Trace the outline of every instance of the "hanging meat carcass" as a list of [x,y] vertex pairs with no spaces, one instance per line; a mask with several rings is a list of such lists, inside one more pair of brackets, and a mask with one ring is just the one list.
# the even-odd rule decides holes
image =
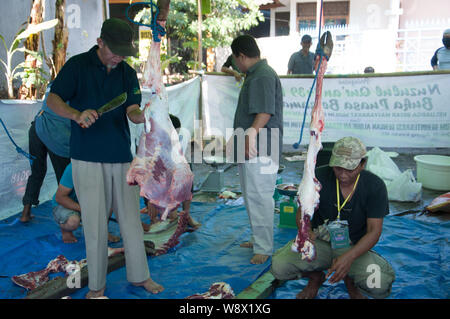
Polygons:
[[[193,175],[183,154],[178,135],[170,120],[169,113],[168,95],[162,81],[160,56],[161,42],[152,41],[148,58],[143,77],[142,88],[152,90],[152,96],[147,100],[143,100],[145,107],[145,118],[144,131],[140,138],[137,154],[133,161],[127,174],[127,184],[140,186],[140,196],[147,198],[149,202],[164,211],[161,219],[165,220],[169,212],[177,207],[181,202],[192,199],[191,189],[193,181]],[[161,26],[165,26],[166,21],[157,21]],[[160,11],[167,15],[168,7]]]
[[324,128],[324,114],[321,99],[323,79],[327,66],[327,62],[332,53],[333,45],[331,34],[329,31],[322,35],[320,42],[324,55],[322,56],[316,54],[315,67],[317,75],[317,84],[315,102],[312,112],[312,117],[310,125],[310,139],[307,153],[307,157],[304,164],[303,176],[298,191],[298,196],[300,219],[299,223],[300,225],[296,238],[292,246],[292,251],[301,253],[301,258],[310,261],[315,260],[316,254],[315,249],[309,233],[312,217],[319,204],[321,185],[315,176],[315,170],[317,154],[322,147],[321,140],[321,135]]

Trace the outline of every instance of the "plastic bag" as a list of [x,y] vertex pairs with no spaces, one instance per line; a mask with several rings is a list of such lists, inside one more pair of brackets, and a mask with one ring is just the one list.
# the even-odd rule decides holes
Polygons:
[[402,173],[397,166],[387,153],[383,151],[379,147],[375,147],[367,153],[368,160],[366,166],[366,170],[370,171],[381,178],[385,181],[392,181]]
[[411,169],[407,169],[393,180],[387,184],[388,198],[389,200],[398,201],[409,201],[416,202],[421,200],[421,194],[422,184],[416,182]]
[[417,183],[410,168],[402,173],[397,166],[394,161],[390,158],[388,154],[377,147],[375,147],[367,153],[368,160],[366,165],[366,169],[378,176],[385,182],[387,188],[389,200],[396,201],[411,201],[416,202],[421,200],[421,191],[422,185],[421,183]]

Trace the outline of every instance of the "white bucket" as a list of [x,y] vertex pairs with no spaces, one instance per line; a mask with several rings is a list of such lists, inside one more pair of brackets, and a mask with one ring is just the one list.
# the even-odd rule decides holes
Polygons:
[[446,191],[450,191],[450,156],[434,155],[418,155],[413,158],[416,162],[417,168],[417,181],[422,183],[423,187],[435,190]]

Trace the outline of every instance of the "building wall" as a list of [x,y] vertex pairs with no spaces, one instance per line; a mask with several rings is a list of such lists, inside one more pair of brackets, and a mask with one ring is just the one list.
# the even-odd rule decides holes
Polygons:
[[350,0],[350,11],[349,24],[353,25],[357,25],[361,30],[370,29],[368,30],[378,29],[382,29],[387,27],[389,23],[389,16],[386,15],[386,11],[390,8],[390,4],[391,0]]
[[409,21],[421,21],[419,20],[429,21],[429,24],[444,24],[443,27],[450,28],[450,0],[402,0],[402,4],[403,14],[400,18],[400,28],[404,29]]
[[[86,51],[96,43],[96,39],[100,33],[101,26],[103,22],[103,0],[66,0],[66,21],[69,31],[69,39],[67,51],[67,58]],[[31,0],[2,0],[0,3],[0,10],[3,14],[0,20],[0,34],[4,37],[8,48],[23,23],[27,21],[31,8]],[[54,36],[54,29],[43,31],[45,42],[45,46],[47,55],[51,56],[53,48],[52,43]],[[50,20],[55,18],[55,0],[46,0],[44,21]],[[12,63],[14,66],[23,61],[24,57],[23,53],[18,52],[14,55]],[[0,89],[6,88],[6,80],[1,71],[0,82]],[[5,60],[6,55],[3,45],[0,45],[0,59]]]

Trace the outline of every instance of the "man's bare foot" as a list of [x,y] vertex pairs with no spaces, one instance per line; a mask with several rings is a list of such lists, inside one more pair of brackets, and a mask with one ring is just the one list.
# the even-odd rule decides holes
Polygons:
[[102,289],[97,291],[90,290],[86,295],[85,298],[87,299],[91,299],[103,297],[104,295],[105,288]]
[[177,219],[178,215],[178,212],[175,210],[171,211],[168,215],[169,222],[170,221],[174,221],[173,220]]
[[360,291],[355,285],[353,280],[348,276],[347,275],[344,279],[344,282],[348,291],[348,292],[350,299],[367,299],[367,297],[363,295]]
[[163,291],[164,289],[165,288],[161,285],[155,282],[150,278],[145,281],[140,283],[131,283],[135,286],[141,286],[143,287],[149,292],[156,294]]
[[62,239],[64,243],[76,243],[78,241],[77,238],[73,235],[72,231],[68,231],[61,229],[62,235]]
[[118,236],[113,235],[110,233],[108,233],[108,242],[113,243],[115,243],[120,241],[120,237]]
[[31,206],[30,204],[26,204],[25,206],[24,204],[24,210],[23,208],[22,214],[19,220],[24,223],[28,222],[35,216],[31,215]]
[[242,244],[241,242],[240,247],[247,248],[253,248],[253,243],[251,242],[245,242],[243,243]]
[[295,296],[298,299],[314,299],[317,295],[318,291],[322,284],[325,280],[325,274],[322,272],[311,272],[306,275],[309,279],[307,286]]
[[266,262],[269,257],[268,255],[256,254],[255,253],[250,262],[253,264],[262,264]]
[[194,229],[195,230],[197,230],[201,225],[202,227],[202,224],[196,221],[189,215],[188,220],[188,225]]
[[147,223],[142,222],[142,227],[144,232],[148,232],[150,229],[150,224],[145,224]]

